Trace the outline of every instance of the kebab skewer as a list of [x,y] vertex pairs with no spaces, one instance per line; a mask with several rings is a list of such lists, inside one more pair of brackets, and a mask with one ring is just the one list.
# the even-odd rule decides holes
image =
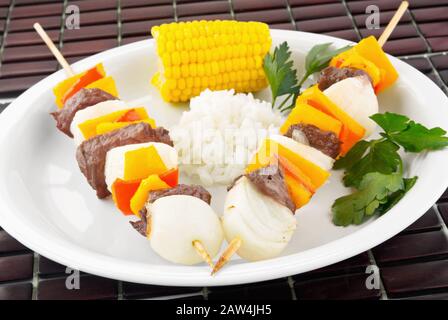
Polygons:
[[[54,89],[58,110],[52,114],[56,121],[58,129],[70,137],[74,137],[77,147],[76,157],[81,170],[100,199],[111,195],[118,209],[126,215],[134,214],[142,219],[138,222],[130,222],[134,227],[149,238],[152,247],[159,255],[172,262],[188,264],[193,264],[204,261],[212,267],[212,257],[217,254],[223,240],[222,228],[218,218],[210,206],[210,194],[205,190],[193,186],[178,185],[177,154],[173,147],[168,131],[160,126],[156,128],[153,120],[149,118],[144,108],[130,108],[117,98],[118,94],[112,77],[106,77],[102,64],[76,75],[39,24],[35,24],[35,28],[70,77],[58,84]],[[205,200],[199,200],[196,195],[205,195]]]
[[[246,174],[229,188],[222,220],[225,235],[229,245],[215,265],[212,274],[216,273],[229,261],[233,254],[238,253],[242,258],[252,261],[270,258],[278,255],[289,242],[291,235],[283,232],[283,241],[268,242],[268,233],[259,225],[260,221],[273,230],[275,225],[262,208],[267,208],[274,201],[279,208],[275,208],[277,215],[289,207],[291,213],[308,202],[313,194],[327,179],[332,166],[332,160],[347,153],[359,140],[372,133],[376,126],[368,116],[378,112],[378,103],[376,94],[386,89],[396,81],[398,74],[381,48],[407,8],[408,3],[404,0],[381,37],[378,43],[374,37],[366,38],[353,48],[333,58],[328,68],[323,70],[318,84],[307,89],[297,98],[296,105],[279,131],[284,135],[267,139],[258,151],[254,159],[246,169]],[[313,150],[316,155],[320,153],[320,157],[309,158],[311,152],[303,153],[299,151],[303,145]],[[294,217],[290,214],[283,222],[291,221],[289,230],[295,230]],[[320,166],[321,171],[304,162],[304,158],[315,165],[324,163],[328,166]],[[321,161],[325,155],[331,161]],[[286,194],[289,201],[283,200]],[[277,172],[275,176],[271,175],[273,171]],[[291,210],[291,201],[294,205]],[[264,157],[265,161],[259,161]]]

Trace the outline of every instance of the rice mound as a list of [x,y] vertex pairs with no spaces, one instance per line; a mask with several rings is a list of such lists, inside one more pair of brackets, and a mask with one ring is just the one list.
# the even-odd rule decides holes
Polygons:
[[212,91],[206,90],[190,101],[190,110],[183,113],[178,124],[169,131],[179,156],[179,167],[182,172],[194,179],[198,179],[205,186],[216,184],[228,185],[237,177],[243,173],[246,166],[261,143],[266,136],[277,133],[282,122],[282,118],[280,114],[273,111],[269,103],[254,98],[252,94],[235,94],[234,90]]

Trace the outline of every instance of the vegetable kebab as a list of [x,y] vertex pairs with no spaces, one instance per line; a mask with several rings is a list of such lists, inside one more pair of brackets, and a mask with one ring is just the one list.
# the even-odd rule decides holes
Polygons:
[[[296,100],[296,105],[281,128],[282,135],[267,137],[246,169],[246,173],[235,182],[229,189],[225,203],[224,215],[222,219],[225,236],[229,244],[212,271],[213,275],[227,263],[236,251],[244,259],[254,261],[271,258],[280,254],[289,242],[295,229],[296,221],[293,215],[298,209],[308,203],[317,189],[327,181],[334,162],[339,156],[344,155],[360,140],[374,131],[376,124],[369,117],[378,112],[378,103],[376,94],[391,86],[397,80],[398,74],[374,37],[370,37],[363,40],[353,48],[334,57],[330,62],[330,66],[322,71],[319,83],[305,90]],[[403,13],[401,7],[397,14]]]
[[213,266],[212,259],[218,252],[223,240],[223,232],[219,219],[210,206],[211,195],[204,189],[196,186],[178,185],[178,165],[177,154],[167,130],[162,127],[156,127],[154,120],[149,117],[144,107],[130,107],[122,101],[118,100],[118,93],[113,78],[106,75],[103,65],[99,64],[83,73],[75,74],[40,25],[36,24],[35,28],[55,55],[70,77],[56,85],[54,92],[58,110],[52,114],[56,121],[58,129],[68,136],[73,137],[77,146],[76,157],[81,171],[100,199],[111,195],[116,206],[124,215],[136,215],[140,221],[130,223],[140,232],[149,238],[151,246],[160,256],[175,263],[194,264],[204,261]]
[[229,189],[225,202],[224,214],[222,218],[224,233],[229,245],[216,264],[212,273],[216,273],[225,264],[236,251],[244,259],[254,261],[272,258],[279,255],[288,244],[296,227],[296,220],[294,216],[296,210],[308,203],[313,195],[329,178],[334,159],[315,148],[296,141],[286,136],[274,135],[266,139],[246,169],[246,173],[235,181]]
[[[378,112],[378,103],[376,95],[393,85],[398,78],[398,73],[383,50],[382,47],[409,4],[405,0],[401,5],[378,41],[372,36],[363,39],[356,45],[332,58],[328,67],[322,70],[317,84],[307,89],[297,98],[295,106],[280,129],[281,133],[303,141],[307,141],[306,137],[308,132],[313,131],[325,132],[328,136],[340,140],[340,153],[331,155],[335,158],[340,155],[345,155],[358,141],[372,134],[376,127],[376,123],[369,117]],[[314,147],[319,147],[316,143],[308,140]]]

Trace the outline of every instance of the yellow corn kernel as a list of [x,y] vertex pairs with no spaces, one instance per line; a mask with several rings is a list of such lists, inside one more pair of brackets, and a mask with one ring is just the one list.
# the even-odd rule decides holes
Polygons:
[[165,24],[151,28],[151,33],[155,39],[160,60],[159,80],[156,85],[161,91],[163,99],[168,102],[187,101],[207,88],[214,89],[234,89],[239,92],[259,91],[268,85],[262,67],[262,60],[269,50],[272,42],[267,24],[257,22],[217,21],[195,21]]

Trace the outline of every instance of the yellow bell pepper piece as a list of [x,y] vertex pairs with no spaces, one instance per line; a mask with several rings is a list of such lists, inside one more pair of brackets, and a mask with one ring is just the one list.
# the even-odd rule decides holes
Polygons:
[[87,120],[84,122],[78,125],[79,128],[83,135],[85,139],[88,139],[96,135],[96,129],[99,124],[106,122],[114,122],[129,111],[129,109],[125,109],[127,110],[121,110],[96,118]]
[[[379,71],[380,75],[380,80],[376,86],[375,84],[375,92],[377,93],[381,92],[391,86],[398,78],[398,73],[381,47],[374,36],[369,36],[361,41],[351,49],[333,58],[330,64],[331,66],[340,67],[342,63],[349,55],[356,54],[373,63]],[[374,80],[371,73],[366,70],[372,78]],[[352,66],[356,68],[356,65]],[[371,67],[369,70],[373,70]]]
[[[62,99],[64,95],[73,85],[81,76],[85,74],[85,72],[82,72],[66,79],[57,84],[53,89],[53,92],[55,96],[55,102],[59,109],[63,107]],[[97,65],[96,66],[102,75],[105,76],[105,71],[104,67],[102,63],[101,63]]]
[[355,52],[345,57],[339,66],[341,68],[348,67],[357,69],[365,71],[369,76],[372,81],[373,87],[376,88],[380,83],[382,79],[381,71],[374,63],[367,59],[363,57],[355,51]]
[[145,203],[148,199],[148,195],[150,191],[169,188],[169,185],[162,181],[158,175],[154,174],[141,181],[141,182],[137,190],[131,199],[130,203],[130,207],[132,211],[135,215],[140,216],[139,211],[144,207]]
[[324,94],[320,90],[317,85],[315,85],[305,90],[297,99],[297,103],[306,103],[331,116],[340,121],[343,125],[339,138],[342,143],[341,150],[343,155],[347,153],[353,145],[364,137],[365,133],[365,128],[362,126],[342,109],[335,104]]
[[398,78],[398,73],[381,47],[374,36],[370,36],[360,41],[355,47],[357,52],[364,57],[369,60],[373,62],[382,72],[383,76],[381,81],[376,88],[376,92],[380,92],[386,89],[392,85]]
[[330,173],[308,160],[277,142],[270,139],[266,139],[249,164],[246,169],[247,173],[260,169],[269,165],[276,154],[285,158],[301,169],[310,179],[312,184],[317,188],[324,184],[329,177]]
[[115,81],[111,76],[107,76],[88,85],[88,86],[85,87],[89,89],[93,88],[97,88],[102,90],[110,94],[115,97],[119,97],[118,91],[116,87]]
[[106,122],[98,124],[96,128],[96,134],[99,135],[99,134],[103,134],[116,130],[127,126],[131,124],[138,123],[142,122],[147,123],[152,127],[150,128],[155,128],[155,121],[152,119],[147,119],[145,120],[129,122]]
[[164,163],[157,150],[153,145],[145,148],[141,148],[134,150],[128,151],[125,153],[124,168],[124,181],[135,180],[144,179],[144,178],[154,174],[158,175],[164,173],[168,169]]
[[[152,120],[151,124],[154,120],[150,119],[144,107],[138,108],[133,108],[121,110],[99,117],[92,119],[87,120],[79,125],[78,126],[83,135],[84,139],[89,139],[97,134],[97,127],[103,123],[111,123],[115,122],[131,110],[135,110],[139,115],[142,120]],[[150,126],[155,128],[152,125]]]
[[281,134],[285,134],[291,125],[302,123],[305,124],[310,124],[315,126],[323,130],[334,132],[338,137],[341,131],[342,125],[340,121],[313,107],[307,104],[297,101],[295,108],[293,109],[280,129]]

